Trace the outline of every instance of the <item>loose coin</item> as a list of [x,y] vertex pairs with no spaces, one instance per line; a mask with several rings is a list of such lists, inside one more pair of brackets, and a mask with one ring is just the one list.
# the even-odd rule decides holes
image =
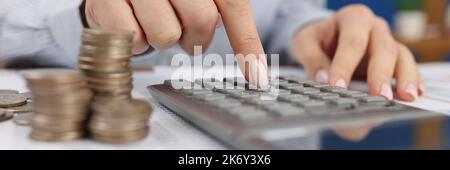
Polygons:
[[2,94],[4,95],[0,95],[0,107],[2,108],[6,108],[20,106],[26,104],[27,100],[27,98],[21,95],[17,94]]
[[17,125],[22,126],[29,126],[32,118],[33,117],[33,113],[31,112],[26,113],[14,114],[13,118],[13,122]]
[[31,112],[32,110],[32,104],[33,103],[30,102],[26,103],[27,104],[20,106],[7,108],[12,112],[15,113],[24,113]]

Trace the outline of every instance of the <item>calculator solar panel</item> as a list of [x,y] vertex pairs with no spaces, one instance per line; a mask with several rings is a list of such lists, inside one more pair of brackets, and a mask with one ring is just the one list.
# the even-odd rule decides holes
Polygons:
[[194,124],[198,127],[231,147],[241,149],[290,149],[279,145],[281,139],[274,141],[261,137],[267,132],[275,130],[282,134],[284,130],[302,127],[331,127],[344,123],[374,119],[403,119],[427,116],[423,111],[390,101],[378,96],[371,96],[365,92],[348,90],[343,88],[307,80],[293,76],[282,76],[272,79],[268,88],[261,89],[253,86],[242,78],[232,77],[221,80],[213,79],[201,79],[193,81],[181,80],[166,80],[164,84],[149,86],[148,88],[153,97],[163,105]]

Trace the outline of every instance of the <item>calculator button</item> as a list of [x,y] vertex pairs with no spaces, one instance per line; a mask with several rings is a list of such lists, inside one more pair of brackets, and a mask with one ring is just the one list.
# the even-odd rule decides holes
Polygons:
[[304,78],[294,77],[290,77],[292,78],[288,78],[287,80],[292,83],[296,83],[304,85],[304,84],[309,83],[313,83],[313,81],[302,79]]
[[245,99],[245,102],[250,104],[259,106],[264,105],[268,105],[273,104],[277,102],[275,98],[266,99],[266,100],[260,98],[262,97],[256,97],[258,98],[251,98]]
[[238,77],[227,77],[229,78],[224,78],[224,80],[222,81],[233,84],[235,86],[245,87],[245,84],[248,82],[244,79],[246,78]]
[[279,87],[279,88],[289,90],[296,88],[302,88],[303,86],[304,85],[293,83],[282,83],[284,84],[280,84]]
[[221,109],[227,109],[231,107],[237,107],[241,106],[241,102],[239,100],[231,99],[225,99],[221,100],[217,100],[213,101],[215,100],[209,101],[207,102],[209,105],[217,107]]
[[209,94],[213,93],[212,91],[205,89],[183,89],[182,92],[186,95],[191,95],[189,96],[196,95]]
[[230,95],[233,97],[240,99],[251,98],[259,97],[260,95],[260,93],[253,91],[242,91],[238,92],[232,93]]
[[358,98],[368,97],[369,95],[367,93],[356,91],[346,91],[342,92],[337,93],[343,97]]
[[341,99],[331,101],[330,103],[333,105],[340,107],[346,107],[355,106],[355,108],[358,104],[358,101],[356,99],[344,98],[339,98]]
[[261,111],[263,110],[258,110],[252,107],[242,106],[244,107],[238,107],[228,110],[228,114],[229,114],[235,118],[240,120],[243,121],[255,121],[265,119],[269,118],[268,117],[267,112]]
[[185,80],[166,80],[165,79],[164,84],[167,86],[171,88],[176,90],[187,89],[192,89],[194,85],[192,82]]
[[310,101],[302,102],[294,102],[298,105],[306,109],[316,109],[322,107],[326,107],[326,102],[318,100],[308,100]]
[[276,89],[274,90],[273,90],[269,92],[265,93],[266,94],[273,96],[281,96],[290,95],[291,93],[291,91],[283,89]]
[[332,86],[327,86],[329,87],[324,87],[320,88],[321,90],[325,92],[336,93],[342,93],[347,92],[347,89],[342,87]]
[[205,101],[212,101],[225,99],[226,97],[225,95],[216,93],[212,93],[210,94],[204,94],[194,95],[194,97],[200,100]]
[[306,87],[321,88],[329,87],[331,85],[326,84],[326,83],[310,82],[306,82],[302,84]]
[[203,84],[203,88],[204,87],[208,89],[224,89],[224,83],[222,82],[204,82]]
[[339,95],[332,93],[314,93],[316,94],[311,94],[310,96],[315,99],[326,100],[333,100],[341,98],[339,96]]
[[280,86],[282,84],[288,83],[288,81],[284,80],[272,80],[274,81],[270,81],[269,84],[272,86]]
[[246,90],[240,89],[215,89],[215,91],[223,94],[230,94],[237,93],[245,91]]
[[303,87],[305,88],[297,88],[291,89],[292,92],[300,94],[309,95],[313,94],[320,93],[320,90],[315,88],[307,87]]
[[279,95],[278,100],[288,102],[304,102],[309,100],[309,96],[302,95],[298,94],[289,94],[291,95],[280,96]]
[[369,97],[365,97],[359,98],[359,101],[362,103],[372,105],[383,105],[387,103],[385,102],[387,102],[385,98],[380,96],[367,96]]
[[305,115],[305,110],[301,108],[292,106],[292,105],[287,104],[285,105],[275,105],[271,107],[267,107],[266,110],[271,113],[277,116],[282,117],[288,117]]

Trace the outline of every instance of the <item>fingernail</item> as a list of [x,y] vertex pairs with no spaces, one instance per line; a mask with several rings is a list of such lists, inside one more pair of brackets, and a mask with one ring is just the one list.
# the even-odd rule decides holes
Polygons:
[[346,80],[340,79],[336,81],[335,86],[342,87],[343,88],[347,88],[347,85],[345,81]]
[[421,96],[425,94],[426,88],[425,90],[425,85],[422,83],[420,83],[419,88],[419,95]]
[[391,86],[387,84],[383,84],[381,87],[380,94],[385,97],[385,98],[389,100],[393,100],[393,92],[391,87],[389,87]]
[[323,83],[327,83],[329,82],[329,78],[328,71],[324,69],[321,69],[323,70],[319,70],[316,74],[315,79],[317,82]]
[[268,79],[267,70],[265,64],[266,63],[264,63],[260,60],[258,60],[258,73],[257,71],[258,85],[260,87],[264,87],[268,86],[269,82]]
[[253,60],[251,65],[250,63],[250,75],[249,79],[251,84],[254,84],[258,86],[259,87],[265,87],[268,85],[268,81],[267,72],[266,68],[262,61],[258,60]]
[[411,100],[413,100],[417,99],[418,95],[418,89],[416,85],[412,84],[408,84],[405,89],[405,91],[411,96],[409,96]]

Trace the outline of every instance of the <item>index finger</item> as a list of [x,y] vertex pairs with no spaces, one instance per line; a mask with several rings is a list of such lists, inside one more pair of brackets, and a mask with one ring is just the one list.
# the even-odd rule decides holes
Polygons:
[[[214,0],[222,17],[224,26],[225,28],[232,47],[235,53],[246,57],[238,57],[237,59],[241,69],[247,80],[251,83],[260,86],[264,86],[268,85],[267,66],[267,60],[265,57],[264,52],[256,26],[254,19],[251,0]],[[248,57],[250,56],[256,56],[254,57]]]

